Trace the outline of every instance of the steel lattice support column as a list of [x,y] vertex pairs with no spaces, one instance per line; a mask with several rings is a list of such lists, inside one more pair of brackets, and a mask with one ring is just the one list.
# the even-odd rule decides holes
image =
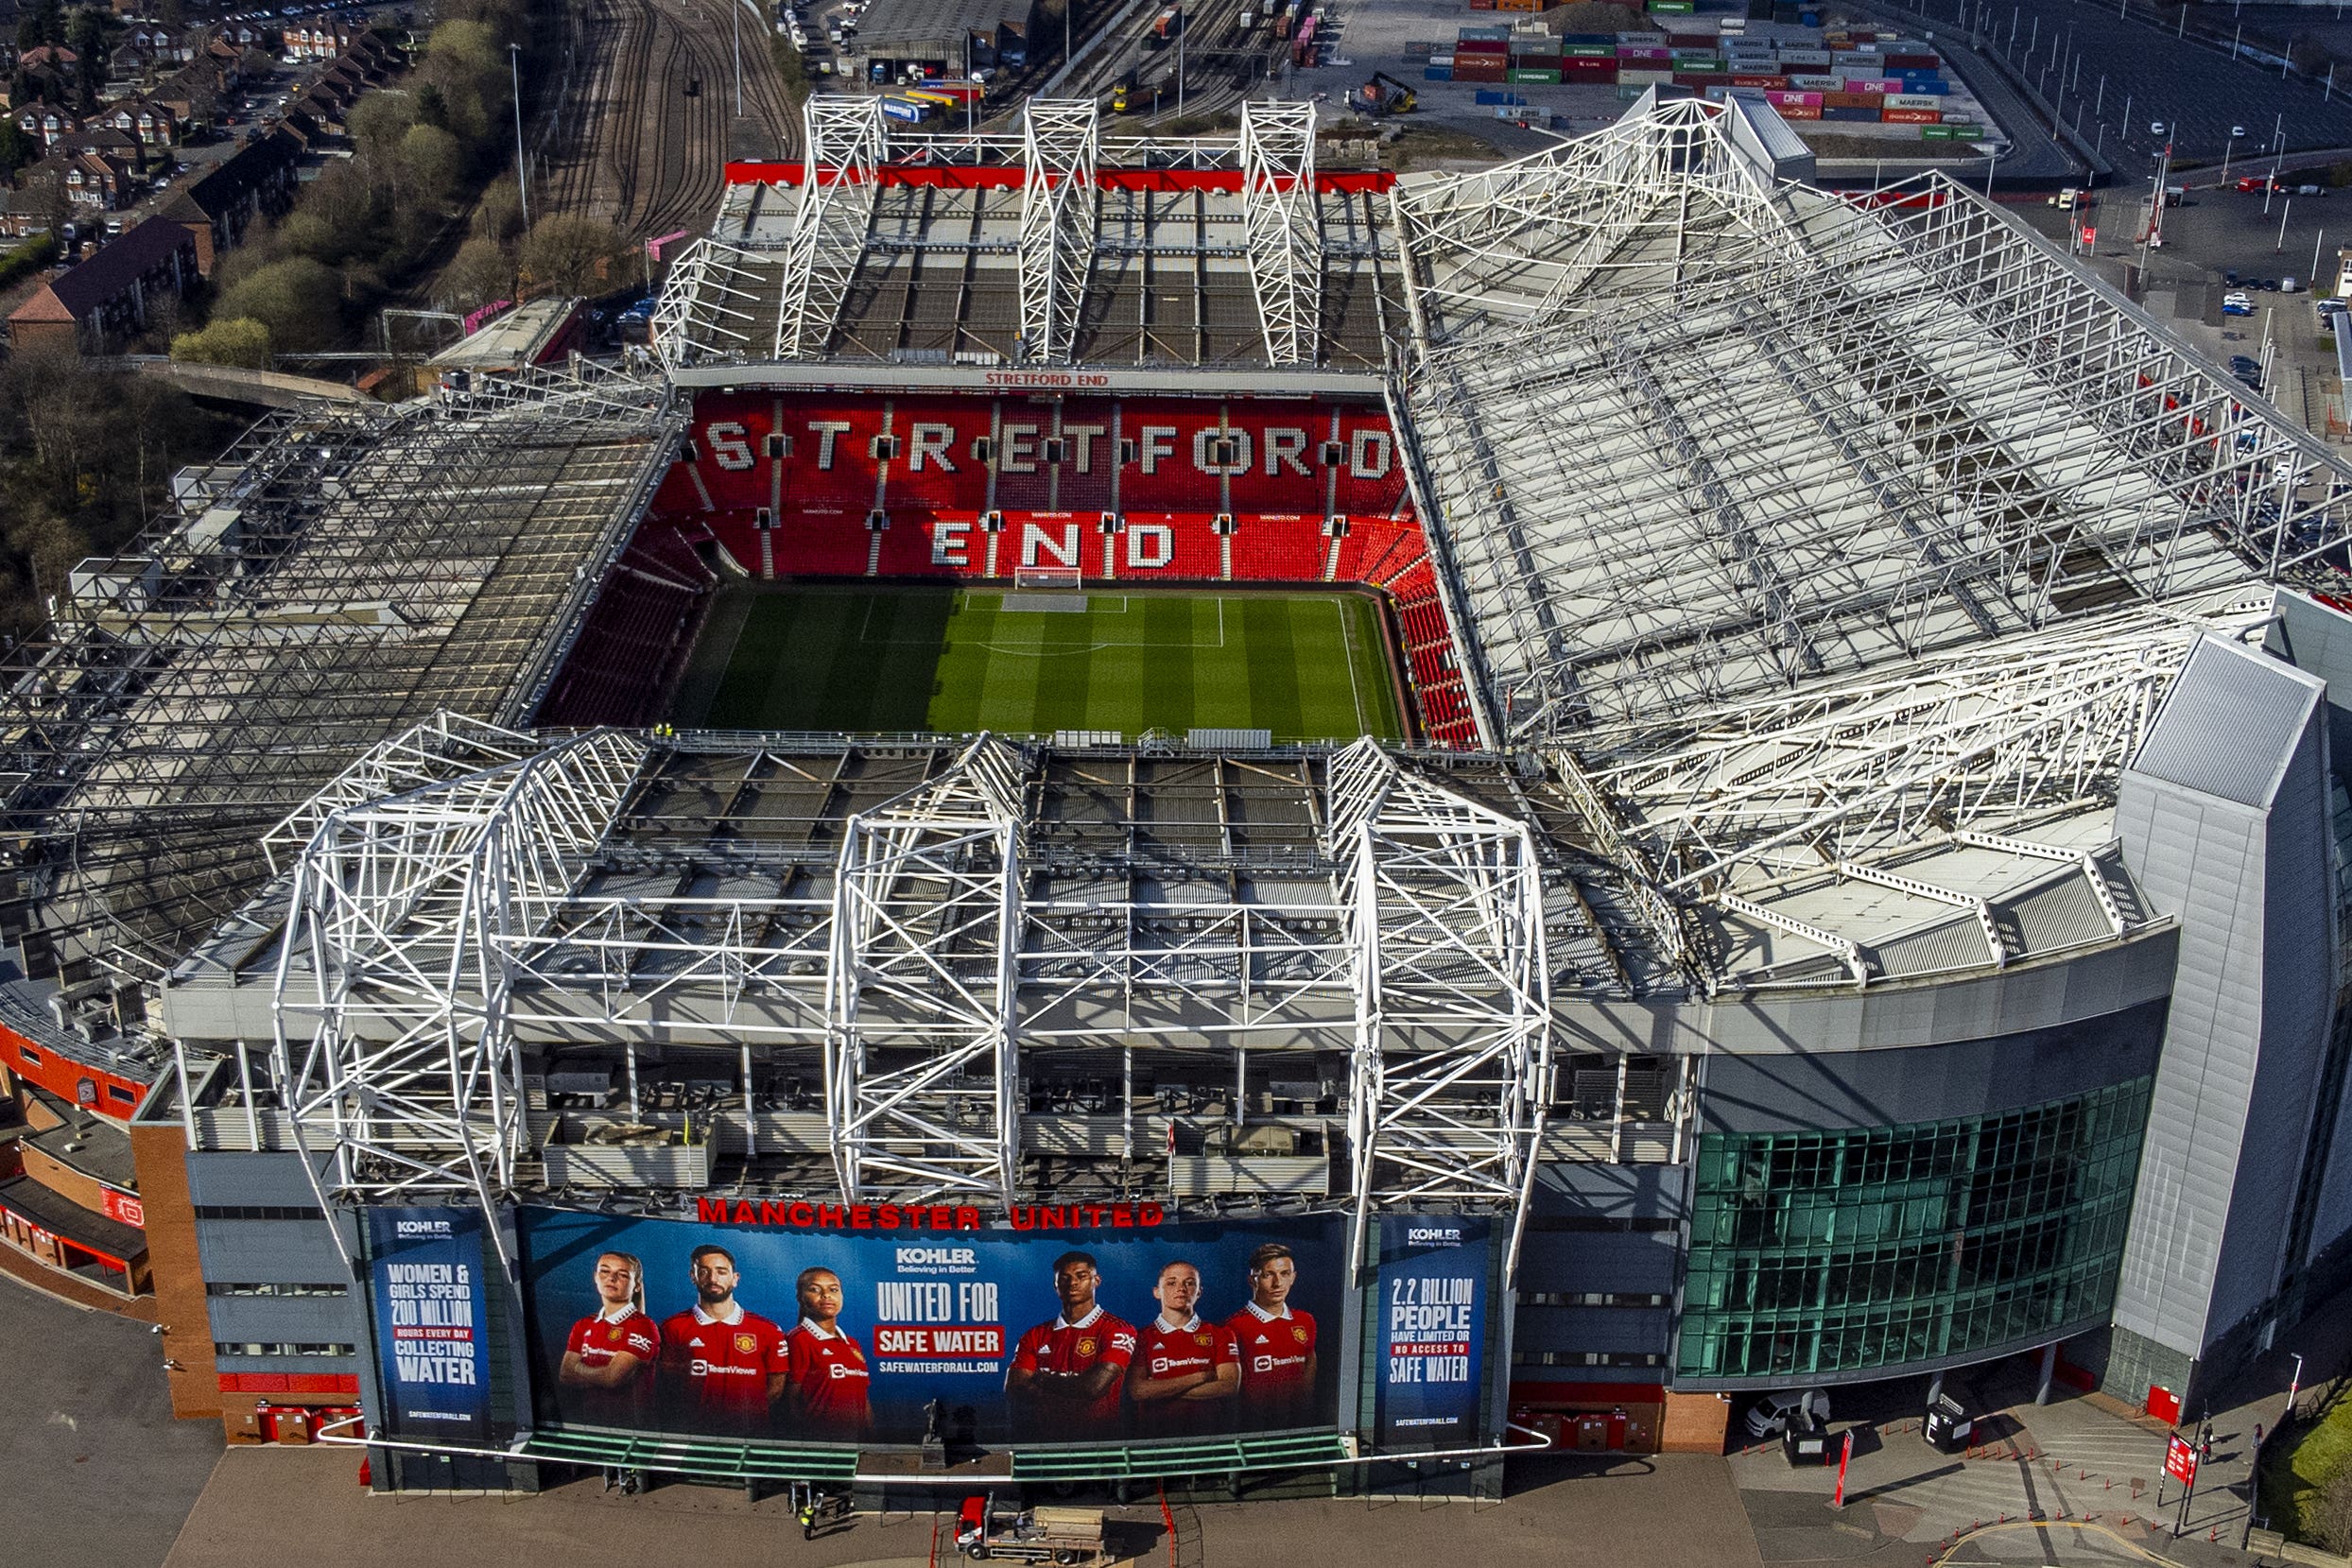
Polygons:
[[774,352],[778,359],[792,359],[822,353],[864,250],[877,197],[877,176],[887,139],[878,98],[815,95],[804,104],[805,160],[795,223],[787,244]]
[[518,1058],[507,1024],[510,944],[542,927],[610,826],[647,753],[637,737],[598,730],[540,753],[381,799],[339,805],[326,813],[296,859],[272,999],[280,1079],[294,1086],[289,1109],[299,1143],[332,1143],[336,1155],[322,1187],[372,1201],[427,1193],[469,1195],[487,1207],[510,1181],[525,1143]]
[[899,801],[851,819],[838,865],[827,991],[826,1109],[839,1186],[849,1201],[886,1197],[910,1201],[958,1195],[1013,1200],[1018,1141],[1014,1014],[1023,918],[1020,856],[1023,758],[1006,743],[984,735],[946,773]]
[[1350,1123],[1358,1259],[1374,1210],[1436,1201],[1481,1201],[1513,1206],[1513,1267],[1548,1106],[1551,1061],[1550,996],[1541,873],[1527,825],[1405,770],[1367,739],[1332,759],[1327,852],[1339,862],[1355,960],[1357,1031],[1353,1053]]
[[1277,365],[1314,364],[1319,357],[1324,262],[1314,167],[1315,112],[1313,104],[1249,102],[1243,106],[1240,132],[1247,250],[1270,361]]
[[1019,244],[1021,341],[1028,359],[1064,364],[1073,357],[1076,331],[1096,246],[1098,202],[1097,177],[1099,145],[1099,110],[1095,100],[1030,100],[1024,114],[1023,147],[1025,177]]

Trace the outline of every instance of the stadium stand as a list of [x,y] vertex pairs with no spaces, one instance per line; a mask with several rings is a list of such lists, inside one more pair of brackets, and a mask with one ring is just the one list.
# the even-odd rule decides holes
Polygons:
[[1132,582],[1363,583],[1384,590],[1429,739],[1453,748],[1479,744],[1455,644],[1384,410],[1307,399],[1064,398],[706,392],[698,396],[690,440],[654,499],[649,532],[689,525],[714,545],[713,555],[762,580],[860,577],[1011,579],[1022,569],[1076,567],[1091,579]]
[[551,727],[643,726],[658,718],[690,651],[718,575],[696,553],[695,535],[711,536],[691,522],[647,521],[608,572],[578,637],[539,712],[540,723]]

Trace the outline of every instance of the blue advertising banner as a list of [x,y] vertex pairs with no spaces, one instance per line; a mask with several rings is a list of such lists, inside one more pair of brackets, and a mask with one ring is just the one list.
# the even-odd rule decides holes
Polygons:
[[1105,1442],[1336,1425],[1345,1239],[1340,1216],[1177,1222],[1155,1205],[1038,1206],[986,1225],[976,1210],[706,1201],[697,1221],[525,1208],[518,1215],[541,1422],[795,1441],[911,1443],[923,1437],[929,1404],[940,1402],[957,1437],[983,1442]]
[[1375,1440],[1380,1447],[1467,1447],[1478,1440],[1482,1388],[1482,1352],[1490,1266],[1490,1229],[1485,1218],[1455,1216],[1385,1216],[1381,1219],[1378,1313],[1381,1357],[1375,1402]]
[[488,1436],[488,1375],[479,1211],[469,1208],[402,1208],[368,1209],[374,1311],[388,1427],[394,1436],[480,1439]]

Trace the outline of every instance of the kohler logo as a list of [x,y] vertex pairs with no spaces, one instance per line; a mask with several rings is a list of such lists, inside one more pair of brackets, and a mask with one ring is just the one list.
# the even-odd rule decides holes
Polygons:
[[963,1248],[929,1248],[903,1247],[895,1249],[895,1262],[898,1266],[944,1266],[971,1265],[977,1262],[975,1249]]
[[403,1219],[395,1222],[395,1235],[400,1236],[444,1236],[451,1233],[450,1222],[444,1219]]
[[1408,1244],[1412,1245],[1459,1245],[1462,1239],[1462,1233],[1458,1227],[1414,1227],[1408,1230]]

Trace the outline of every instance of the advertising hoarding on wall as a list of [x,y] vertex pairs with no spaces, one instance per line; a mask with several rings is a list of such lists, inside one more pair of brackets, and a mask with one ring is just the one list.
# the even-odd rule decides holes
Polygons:
[[1377,1308],[1380,1357],[1375,1398],[1375,1443],[1381,1448],[1451,1448],[1477,1443],[1483,1385],[1482,1354],[1491,1280],[1491,1234],[1488,1221],[1478,1216],[1389,1216],[1381,1218]]
[[1003,1228],[982,1224],[976,1211],[769,1204],[771,1214],[709,1202],[698,1220],[617,1216],[533,1208],[518,1211],[539,1419],[544,1422],[780,1440],[883,1444],[920,1441],[934,1400],[959,1437],[990,1443],[1130,1442],[1336,1425],[1346,1232],[1339,1216],[1177,1222],[1153,1204],[1027,1208]]
[[489,1387],[480,1211],[471,1207],[367,1209],[374,1322],[389,1428],[395,1437],[477,1440],[488,1436]]

